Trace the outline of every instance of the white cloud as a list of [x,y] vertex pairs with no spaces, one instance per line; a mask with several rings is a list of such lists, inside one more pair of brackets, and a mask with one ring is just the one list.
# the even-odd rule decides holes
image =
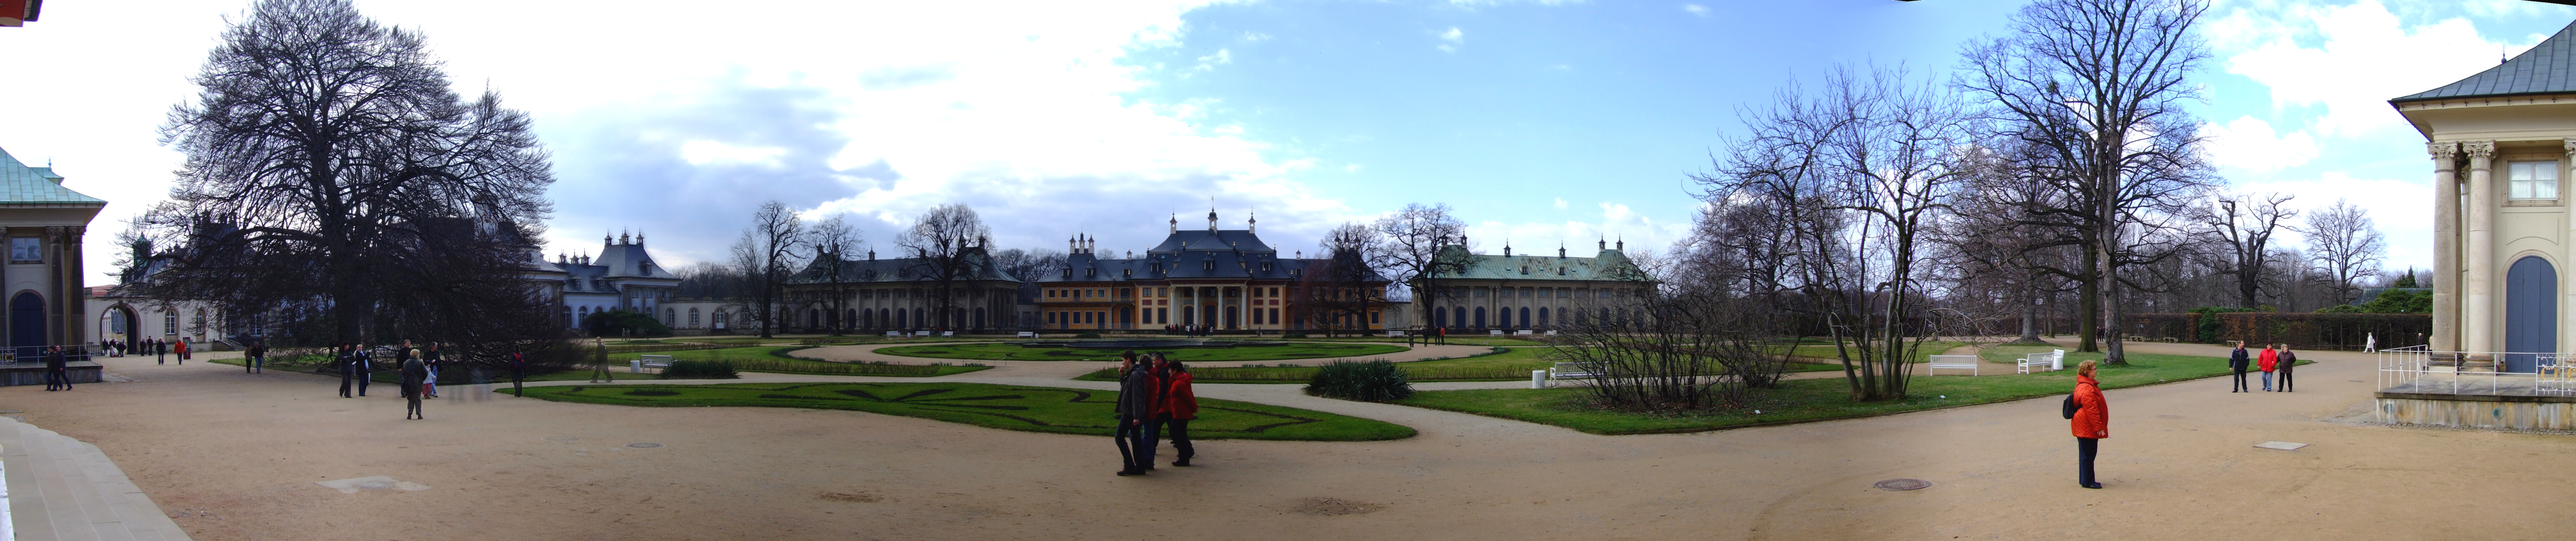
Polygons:
[[1199,64],[1194,68],[1199,71],[1208,71],[1213,70],[1216,65],[1231,64],[1231,54],[1229,49],[1221,49],[1214,54],[1198,57]]
[[1437,48],[1445,52],[1454,52],[1458,46],[1463,45],[1463,33],[1461,29],[1457,27],[1453,27],[1437,35],[1445,43],[1438,45]]
[[[2407,129],[2401,118],[2390,111],[2386,100],[2428,90],[2474,74],[2495,64],[2479,60],[2493,58],[2508,45],[2483,39],[2468,20],[2455,18],[2410,27],[2377,0],[2363,0],[2344,6],[2270,5],[2241,8],[2212,22],[2207,32],[2226,72],[2246,76],[2269,88],[2273,105],[2322,108],[2311,130],[2323,136],[2360,136],[2382,131]],[[2534,40],[2509,46],[2512,53],[2528,48]]]
[[786,153],[786,149],[773,147],[739,147],[715,141],[697,140],[681,144],[679,150],[682,159],[692,165],[704,165],[722,163],[735,163],[777,165],[777,160]]
[[2318,157],[2320,149],[2314,138],[2304,131],[2294,131],[2286,135],[2276,134],[2272,124],[2246,115],[2223,125],[2212,124],[2203,128],[2209,139],[2208,147],[2219,165],[2261,173],[2267,173],[2304,164]]
[[2432,222],[2429,218],[2431,187],[2424,181],[2355,178],[2340,172],[2326,172],[2315,178],[2236,185],[2231,189],[2241,193],[2285,193],[2297,196],[2288,206],[2305,211],[2325,207],[2340,198],[2366,210],[2387,239],[2388,252],[2384,268],[2402,269],[2410,265],[2428,269],[2432,263]]
[[1559,210],[1564,210],[1568,208],[1568,202],[1562,198],[1554,198],[1553,207]]
[[1706,18],[1711,15],[1711,10],[1707,7],[1696,4],[1686,4],[1680,9],[1695,16]]
[[1614,203],[1599,203],[1601,212],[1595,220],[1569,220],[1554,222],[1511,222],[1491,220],[1470,224],[1468,231],[1472,249],[1498,254],[1506,241],[1519,253],[1550,253],[1559,246],[1566,247],[1568,256],[1592,257],[1601,242],[1624,243],[1630,251],[1644,249],[1662,252],[1688,235],[1690,223],[1658,221],[1635,211],[1627,205]]

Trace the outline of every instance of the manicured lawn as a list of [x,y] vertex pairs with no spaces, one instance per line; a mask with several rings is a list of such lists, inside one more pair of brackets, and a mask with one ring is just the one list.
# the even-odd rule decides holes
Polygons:
[[[1507,381],[1528,380],[1530,371],[1549,368],[1555,362],[1544,357],[1547,347],[1522,347],[1518,348],[1499,348],[1504,352],[1463,358],[1396,363],[1412,382],[1473,381]],[[1192,367],[1194,380],[1201,383],[1307,383],[1322,363],[1310,363],[1316,366],[1243,368],[1237,367]],[[1793,364],[1790,371],[1814,371],[1841,370],[1838,365],[1810,364]],[[1075,379],[1093,381],[1110,381],[1115,379],[1112,368],[1090,373]]]
[[[2068,353],[2069,370],[2027,375],[1914,377],[1907,400],[1862,403],[1849,401],[1849,383],[1840,378],[1787,381],[1768,393],[1758,406],[1741,410],[1667,416],[1659,416],[1608,410],[1590,406],[1583,388],[1421,391],[1398,404],[1492,416],[1566,427],[1594,434],[1623,434],[1714,429],[1759,424],[1848,418],[1956,406],[1998,402],[2067,394],[2074,386],[2073,364],[2086,358],[2098,359],[2100,354]],[[2129,367],[2102,366],[2098,374],[2105,389],[2140,386],[2225,374],[2225,359],[2213,357],[2131,354]]]
[[[609,355],[611,370],[619,380],[656,378],[656,374],[631,372],[628,362],[640,355],[671,355],[676,360],[734,360],[738,371],[799,374],[899,377],[935,377],[990,369],[990,366],[966,366],[884,365],[845,363],[798,358],[788,355],[806,346],[751,346],[716,349],[614,353]],[[272,359],[265,365],[266,369],[322,373],[329,356],[308,356],[300,359]],[[529,374],[527,381],[590,380],[591,370],[584,368],[546,374]],[[467,383],[472,377],[466,370],[442,371],[441,384]],[[381,364],[372,381],[397,382],[400,375]],[[244,362],[237,359],[211,360],[211,362],[239,366]],[[506,377],[500,373],[491,377]]]
[[[1111,436],[1115,426],[1113,408],[1118,392],[1078,389],[945,382],[932,383],[722,384],[698,385],[604,385],[527,387],[527,397],[558,401],[635,406],[747,406],[837,409],[916,417],[1009,430]],[[1416,435],[1412,428],[1379,421],[1293,408],[1200,398],[1200,416],[1190,424],[1191,435],[1198,439],[1245,439],[1311,441],[1370,441],[1400,439]]]
[[[1795,346],[1792,351],[1794,355],[1805,358],[1835,361],[1835,366],[1839,369],[1839,353],[1834,345],[1828,341],[1822,344],[1816,344]],[[1948,350],[1968,344],[1964,342],[1927,341],[1922,343],[1912,360],[1916,362],[1927,362],[1930,355],[1941,355]]]
[[[1349,344],[1301,342],[1275,345],[1226,348],[1179,348],[1161,351],[1170,359],[1186,362],[1224,362],[1366,357],[1406,351],[1406,347],[1375,344]],[[1010,344],[949,344],[893,347],[878,349],[879,353],[903,356],[948,359],[1041,361],[1068,360],[1114,360],[1124,350],[1039,347],[1026,347]]]

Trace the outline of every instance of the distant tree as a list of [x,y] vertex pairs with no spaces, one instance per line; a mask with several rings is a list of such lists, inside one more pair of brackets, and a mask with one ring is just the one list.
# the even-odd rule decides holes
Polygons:
[[1318,244],[1327,258],[1318,264],[1310,264],[1302,270],[1295,290],[1300,293],[1299,303],[1304,307],[1303,318],[1310,327],[1324,330],[1332,336],[1348,329],[1366,333],[1371,306],[1382,300],[1383,288],[1372,291],[1371,282],[1378,275],[1369,262],[1385,258],[1386,247],[1376,230],[1367,224],[1345,223],[1328,231]]
[[2269,270],[2277,270],[2275,266],[2293,263],[2282,260],[2272,244],[2274,235],[2286,228],[2298,212],[2283,205],[2295,196],[2275,193],[2234,195],[2215,198],[2203,219],[2218,247],[2214,254],[2219,260],[2213,263],[2219,274],[2233,276],[2239,308],[2251,308],[2261,304],[2263,286]]
[[674,274],[680,279],[677,296],[711,299],[735,299],[744,295],[747,289],[743,282],[748,278],[739,272],[739,268],[725,263],[711,262],[699,262],[678,268]]
[[527,241],[540,233],[551,208],[543,193],[554,179],[526,114],[501,106],[499,94],[488,91],[471,100],[459,97],[420,33],[380,25],[360,14],[348,0],[261,0],[228,26],[195,79],[201,93],[170,110],[161,141],[185,154],[169,199],[143,213],[135,223],[168,247],[169,266],[149,279],[146,296],[210,300],[237,313],[276,310],[303,343],[409,338],[460,343],[475,360],[550,342],[563,327],[524,283]]
[[937,205],[920,216],[897,243],[907,250],[916,279],[937,287],[930,291],[935,303],[934,318],[930,319],[934,328],[954,328],[960,325],[957,296],[964,292],[957,287],[959,282],[973,279],[989,261],[975,253],[989,243],[990,230],[969,206],[962,204]]
[[[2306,238],[2311,253],[2309,260],[2335,294],[2331,304],[2339,304],[2351,301],[2363,281],[2380,276],[2379,263],[2386,250],[2385,241],[2365,209],[2351,204],[2342,198],[2332,204],[2309,215],[2306,226],[2299,230]],[[2410,269],[2408,282],[2412,282]]]
[[1063,251],[1047,249],[1027,250],[1012,248],[991,253],[992,264],[1003,273],[1026,283],[1034,283],[1051,269],[1063,267],[1067,254]]
[[784,311],[783,285],[793,276],[800,249],[807,239],[805,226],[793,210],[777,200],[765,203],[753,214],[753,225],[745,230],[732,248],[733,262],[747,287],[747,295],[741,302],[743,318],[759,323],[760,337],[767,338],[783,327],[781,315]]
[[130,227],[116,234],[115,242],[117,246],[124,249],[113,262],[120,283],[140,283],[157,254],[154,241],[149,231],[141,227]]
[[825,302],[830,311],[823,318],[833,335],[841,335],[845,329],[854,328],[856,322],[847,319],[850,298],[855,295],[854,283],[867,277],[849,275],[856,271],[843,263],[853,250],[865,250],[865,242],[859,231],[849,224],[844,215],[836,215],[817,224],[810,233],[811,243],[816,253],[818,276],[813,277],[826,283],[831,298]]
[[1427,328],[1433,324],[1439,292],[1433,289],[1429,281],[1440,275],[1462,271],[1473,262],[1467,250],[1464,222],[1452,216],[1446,204],[1425,205],[1411,202],[1402,209],[1375,222],[1372,227],[1382,240],[1383,249],[1371,266],[1400,280],[1413,292],[1414,303],[1419,307],[1420,317],[1417,322]]

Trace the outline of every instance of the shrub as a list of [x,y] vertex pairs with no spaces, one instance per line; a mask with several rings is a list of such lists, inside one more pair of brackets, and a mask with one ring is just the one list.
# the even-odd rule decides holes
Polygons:
[[725,360],[675,360],[660,373],[659,379],[740,379],[733,362]]
[[1405,373],[1387,360],[1366,361],[1334,361],[1318,369],[1304,391],[1309,395],[1369,402],[1383,402],[1408,398],[1414,393]]
[[1291,331],[1283,334],[1283,338],[1299,339],[1308,338],[1308,334],[1301,331]]
[[1080,339],[1097,339],[1102,337],[1098,332],[1085,332],[1075,335],[1075,338]]
[[665,337],[671,335],[671,329],[660,322],[650,315],[640,312],[625,310],[611,310],[590,314],[582,320],[582,328],[592,336],[599,337],[624,336]]

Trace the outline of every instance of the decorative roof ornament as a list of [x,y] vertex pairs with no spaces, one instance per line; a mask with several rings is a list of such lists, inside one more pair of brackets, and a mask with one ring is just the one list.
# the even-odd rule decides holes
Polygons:
[[1248,210],[1247,229],[1247,233],[1256,232],[1257,220],[1257,213]]

